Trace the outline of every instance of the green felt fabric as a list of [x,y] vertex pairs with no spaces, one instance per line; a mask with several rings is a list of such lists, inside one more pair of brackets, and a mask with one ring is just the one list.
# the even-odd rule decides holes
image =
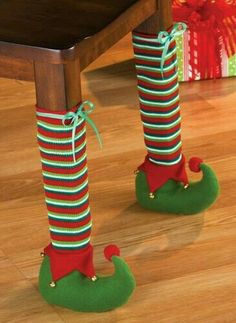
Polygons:
[[147,209],[160,212],[164,212],[178,214],[193,214],[201,212],[214,203],[219,193],[219,186],[217,178],[212,169],[207,164],[201,164],[200,167],[203,173],[202,179],[198,182],[190,183],[189,189],[185,189],[181,183],[170,180],[155,193],[155,199],[150,199],[148,185],[144,172],[140,171],[136,177],[136,196],[138,201],[141,206]]
[[53,288],[48,285],[52,280],[51,276],[49,258],[45,256],[41,266],[39,278],[39,289],[42,296],[48,303],[68,308],[75,311],[88,312],[102,312],[111,310],[126,303],[131,295],[135,287],[135,280],[128,266],[122,258],[115,256],[111,257],[115,267],[115,271],[113,275],[108,277],[98,277],[97,281],[93,282],[77,271],[72,272],[72,273],[56,282],[56,287]]

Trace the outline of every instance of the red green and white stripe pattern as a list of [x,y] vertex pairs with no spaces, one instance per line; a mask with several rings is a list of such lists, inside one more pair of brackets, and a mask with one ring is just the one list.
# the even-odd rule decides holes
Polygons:
[[164,59],[163,70],[160,65],[163,59],[163,52],[166,45],[159,42],[157,35],[149,35],[137,33],[133,33],[133,44],[135,59],[135,64],[137,73],[141,118],[143,123],[145,144],[148,152],[148,157],[150,161],[158,165],[169,166],[178,164],[182,160],[181,148],[182,144],[180,135],[181,129],[181,123],[179,99],[179,90],[177,66],[176,44],[173,36],[170,42]]
[[84,249],[89,246],[92,224],[89,203],[88,180],[87,160],[86,151],[86,129],[84,118],[79,118],[77,122],[74,140],[75,144],[74,152],[76,161],[73,160],[72,143],[72,125],[63,125],[62,118],[68,111],[56,112],[48,111],[44,109],[36,108],[38,133],[37,135],[41,158],[46,203],[48,212],[49,226],[52,246],[59,250],[73,250]]

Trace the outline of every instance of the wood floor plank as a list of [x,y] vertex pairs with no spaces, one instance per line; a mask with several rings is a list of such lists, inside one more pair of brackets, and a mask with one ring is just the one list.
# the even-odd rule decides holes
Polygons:
[[1,322],[28,322],[26,323],[35,322],[39,323],[42,322],[52,322],[59,323],[63,322],[57,313],[48,305],[42,301],[37,290],[29,280],[25,278],[22,274],[9,259],[0,249],[0,318]]

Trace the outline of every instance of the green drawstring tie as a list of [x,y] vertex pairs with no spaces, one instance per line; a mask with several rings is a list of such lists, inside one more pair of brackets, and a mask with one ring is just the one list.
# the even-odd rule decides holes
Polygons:
[[159,43],[164,46],[161,58],[160,68],[161,70],[162,77],[163,79],[164,70],[164,66],[166,59],[167,53],[169,49],[169,46],[176,36],[182,35],[187,29],[187,25],[185,23],[182,22],[174,24],[172,31],[169,33],[166,31],[160,31],[157,38],[146,38],[139,36],[133,35],[133,39],[144,40],[142,41],[154,43]]
[[[60,119],[62,120],[62,124],[66,127],[71,127],[72,125],[72,146],[73,158],[74,162],[76,162],[75,151],[75,141],[76,129],[78,125],[79,118],[80,118],[88,122],[93,129],[100,145],[101,148],[102,146],[102,140],[98,130],[94,122],[90,119],[88,115],[94,110],[95,106],[92,102],[91,102],[87,100],[81,103],[76,112],[71,111],[63,115],[51,113],[46,113],[37,111],[36,114],[43,117]],[[89,109],[85,111],[85,105],[89,105]],[[67,121],[68,123],[65,122]]]
[[[75,136],[79,118],[80,118],[88,122],[93,129],[100,145],[101,148],[102,146],[102,140],[100,136],[99,132],[94,122],[89,118],[88,114],[89,114],[93,111],[95,107],[93,103],[87,100],[87,101],[82,102],[77,111],[73,112],[71,111],[64,115],[62,119],[62,122],[64,126],[73,126],[72,131],[72,146],[73,158],[74,162],[76,162],[75,153]],[[87,104],[90,108],[88,110],[84,110],[84,109]],[[70,120],[69,124],[64,123]]]
[[164,48],[162,54],[160,68],[161,66],[161,73],[163,78],[165,59],[166,61],[166,56],[169,49],[169,47],[171,43],[175,38],[175,37],[183,34],[187,29],[187,25],[185,23],[179,22],[181,23],[176,23],[173,27],[172,31],[169,33],[166,31],[161,31],[158,36],[157,41],[158,42],[163,45],[164,45]]

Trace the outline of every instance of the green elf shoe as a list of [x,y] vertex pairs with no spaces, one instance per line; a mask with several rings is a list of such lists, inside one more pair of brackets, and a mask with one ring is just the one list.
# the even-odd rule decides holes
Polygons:
[[50,261],[48,256],[45,256],[41,266],[39,278],[39,290],[44,299],[50,304],[68,308],[75,311],[88,312],[105,312],[121,306],[126,303],[133,292],[135,288],[135,280],[128,266],[125,262],[119,255],[119,250],[116,246],[112,245],[105,248],[104,253],[107,259],[113,262],[115,269],[114,274],[108,277],[95,276],[90,279],[78,271],[75,271],[58,280],[57,282],[53,282],[50,268]]
[[197,182],[190,182],[189,184],[185,184],[173,180],[169,180],[160,188],[154,192],[150,192],[148,183],[145,172],[141,170],[137,171],[136,182],[136,195],[138,203],[144,208],[153,211],[187,215],[199,213],[210,207],[216,200],[219,194],[219,186],[217,178],[213,170],[199,159],[197,157],[190,159],[189,164],[190,170],[194,172],[202,171],[203,175],[202,179]]

